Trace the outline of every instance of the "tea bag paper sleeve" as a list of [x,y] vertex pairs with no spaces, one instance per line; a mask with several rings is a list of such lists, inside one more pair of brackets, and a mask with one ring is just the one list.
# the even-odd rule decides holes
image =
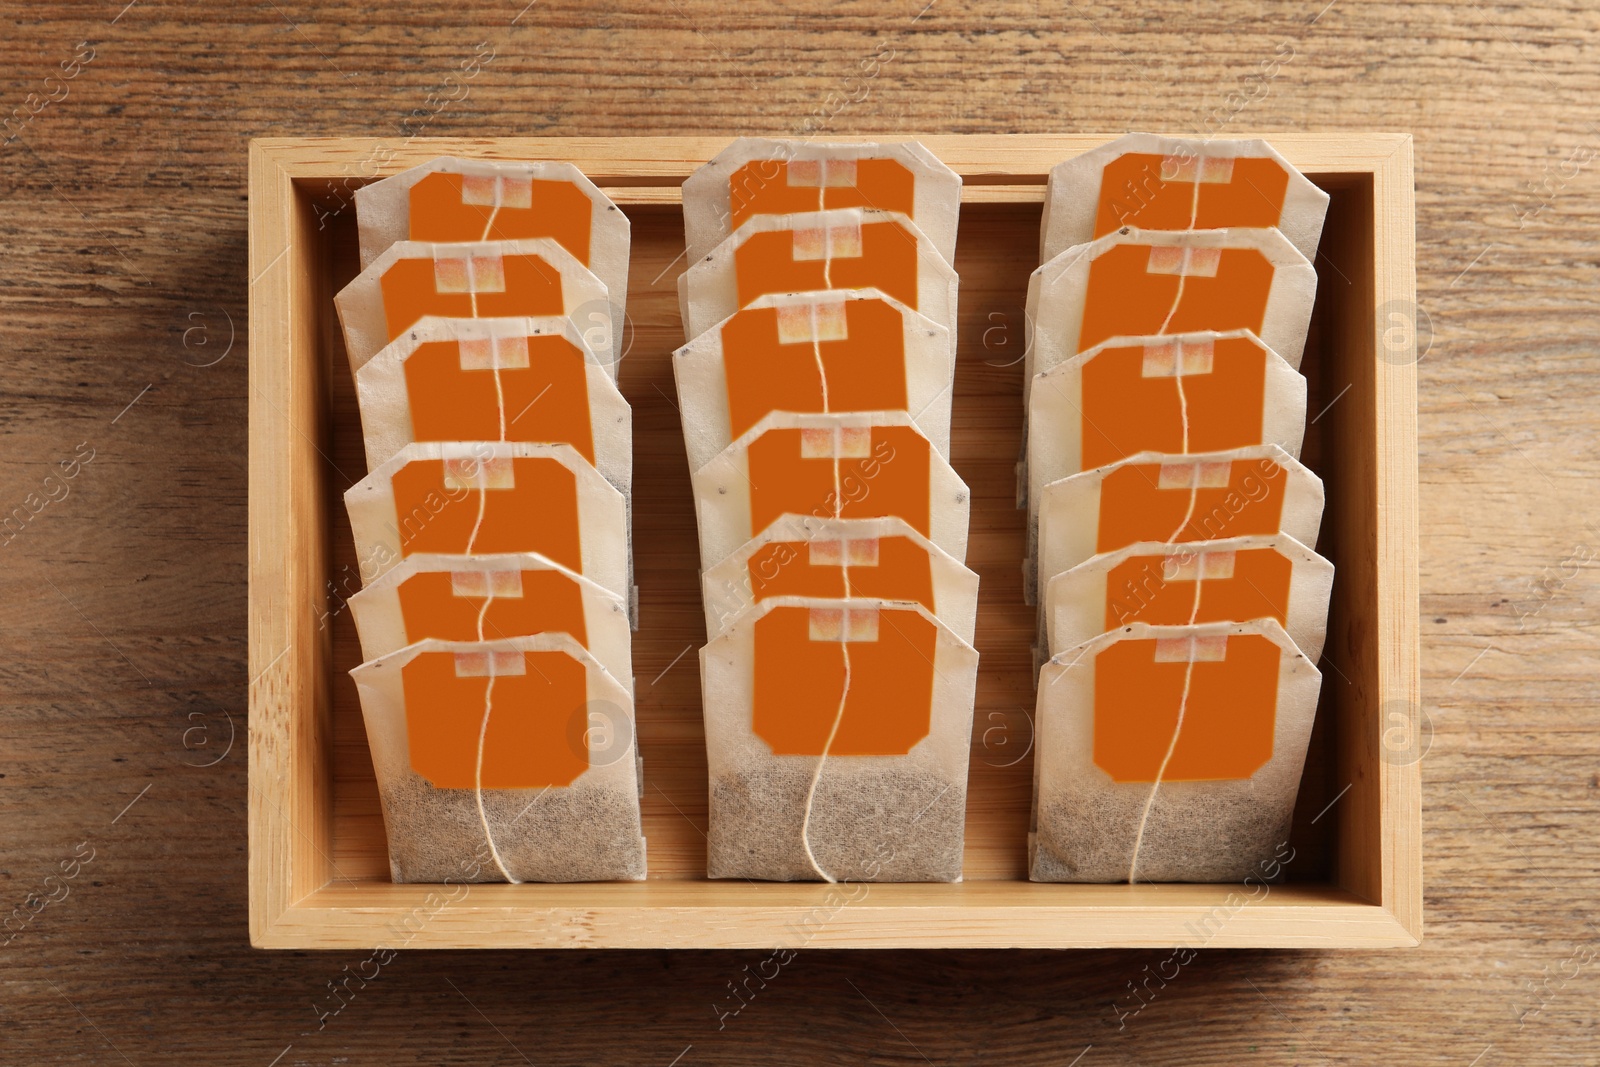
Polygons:
[[[539,551],[583,574],[620,596],[629,595],[629,527],[625,497],[569,446],[497,442],[413,443],[346,491],[345,498],[358,557],[375,577],[416,551],[460,554]],[[397,495],[395,479],[404,472],[402,491]],[[542,514],[539,522],[527,521],[534,512]]]
[[[610,350],[608,372],[615,376],[622,338],[610,325],[610,299],[606,285],[558,243],[548,238],[501,242],[437,243],[402,241],[391,245],[334,297],[348,356],[353,373],[423,317],[475,318],[571,316],[597,354]],[[592,309],[599,317],[598,325],[588,314]]]
[[[369,470],[381,465],[434,424],[456,428],[453,436],[427,436],[425,440],[507,440],[570,444],[585,453],[604,477],[626,495],[632,488],[632,412],[609,373],[568,318],[448,319],[431,316],[422,319],[356,371],[356,388]],[[468,412],[481,420],[471,425]]]
[[[358,189],[355,194],[362,269],[368,267],[393,243],[410,240],[453,242],[510,240],[546,237],[556,241],[603,282],[610,296],[611,308],[586,307],[580,317],[580,328],[589,329],[592,316],[605,312],[608,333],[622,336],[627,290],[631,224],[626,214],[571,162],[497,161],[441,157]],[[413,216],[418,187],[453,181],[460,187],[461,210],[420,219]]]
[[[922,608],[864,599],[847,601],[784,597],[753,604],[700,651],[711,792],[708,873],[711,878],[756,878],[776,880],[957,881],[961,875],[965,798],[978,654]],[[857,650],[855,672],[804,671],[787,689],[844,684],[842,701],[835,691],[799,694],[801,701],[839,708],[831,731],[818,729],[804,752],[781,753],[794,730],[763,711],[762,659],[757,645],[765,628],[786,621],[785,612],[840,617],[845,611],[870,613],[877,640],[814,646]],[[932,656],[909,655],[905,671],[925,671],[920,689],[903,679],[904,689],[929,702],[925,729],[908,750],[903,737],[882,755],[845,754],[847,733],[855,743],[890,719],[889,708],[867,717],[848,699],[852,690],[880,689],[894,681],[872,670],[867,646],[915,632],[932,635]]]
[[[1323,648],[1334,570],[1333,565],[1286,533],[1174,544],[1142,542],[1094,557],[1048,580],[1043,598],[1051,654],[1085,643],[1107,631],[1132,622],[1174,624],[1171,608],[1183,609],[1175,622],[1247,621],[1258,617],[1277,617],[1262,609],[1266,601],[1285,610],[1280,620],[1294,644],[1315,664]],[[1238,614],[1242,603],[1250,614]],[[1151,618],[1151,608],[1162,617]]]
[[877,288],[953,331],[959,282],[956,273],[914,222],[902,215],[857,207],[790,215],[756,215],[707,254],[694,261],[679,277],[679,301],[686,337],[694,338],[766,293]]
[[1050,172],[1041,229],[1041,261],[1047,261],[1066,248],[1092,240],[1124,225],[1154,229],[1157,219],[1173,217],[1166,202],[1175,198],[1183,205],[1170,229],[1204,229],[1249,226],[1278,228],[1305,257],[1314,259],[1330,198],[1262,139],[1195,139],[1131,133],[1057,164]]
[[[884,600],[919,602],[966,643],[973,643],[979,576],[898,518],[827,519],[791,514],[782,516],[745,545],[705,572],[702,582],[708,640],[716,638],[733,618],[758,601],[814,587],[808,580],[818,568],[827,568],[834,579],[841,570],[852,579],[852,585]],[[909,579],[905,586],[894,586],[895,578],[882,573],[898,565]],[[841,577],[836,590],[842,594],[845,586]]]
[[[733,427],[734,389],[744,409],[760,400],[765,406],[756,417],[775,411],[844,412],[896,406],[905,409],[942,455],[948,456],[954,360],[947,329],[876,290],[764,295],[679,349],[672,361],[691,471],[700,469],[747,427],[748,413]],[[886,318],[901,320],[898,355],[875,328]],[[903,394],[900,405],[876,403],[890,388],[893,377]],[[861,337],[850,337],[850,322],[855,321]],[[891,367],[872,366],[893,360]]]
[[[645,846],[640,818],[632,696],[585,650],[565,634],[550,633],[499,641],[466,643],[424,640],[353,669],[384,813],[392,876],[396,882],[641,880],[645,874]],[[458,684],[474,694],[472,713],[408,701],[406,671],[427,657],[455,662]],[[570,708],[542,706],[537,686],[520,696],[517,684],[532,678],[540,662],[545,675],[566,680],[577,671],[580,689]],[[544,738],[542,752],[525,763],[519,756],[530,731]],[[545,784],[516,786],[475,785],[504,776]],[[583,729],[596,715],[608,720],[605,731]],[[546,781],[553,764],[565,769],[555,776],[569,781]],[[414,735],[427,738],[426,747],[412,744]],[[564,662],[569,668],[553,675],[552,668]],[[462,873],[470,860],[478,873]]]
[[[1316,544],[1324,502],[1323,484],[1316,475],[1275,445],[1228,452],[1178,456],[1147,453],[1050,483],[1041,493],[1039,520],[1038,577],[1040,584],[1104,551],[1112,551],[1138,541],[1161,540],[1177,543],[1283,531],[1307,546]],[[1158,520],[1104,512],[1102,489],[1113,479],[1123,488],[1133,487],[1174,506]],[[1108,515],[1117,521],[1111,541],[1107,544],[1101,529]]]
[[1035,270],[1029,281],[1024,403],[1029,402],[1033,377],[1113,337],[1249,329],[1297,370],[1301,361],[1318,281],[1313,264],[1274,229],[1230,229],[1195,231],[1161,231],[1128,229],[1067,249]]
[[[467,556],[421,553],[409,556],[350,596],[347,602],[361,642],[364,661],[376,659],[423,639],[466,641],[519,637],[541,632],[566,632],[591,652],[610,674],[632,689],[631,640],[626,601],[590,579],[534,552]],[[515,620],[546,623],[537,630],[516,630]],[[555,628],[570,615],[581,634]],[[445,596],[458,603],[445,602],[449,612],[439,606]]]
[[861,193],[861,197],[881,209],[903,211],[919,225],[945,260],[953,262],[962,179],[919,142],[833,142],[748,137],[737,139],[688,177],[683,186],[684,222],[690,263],[707,254],[738,227],[733,198],[756,214],[771,214],[761,206],[781,185],[786,193],[801,182],[815,187],[817,210],[826,207],[825,197],[839,186],[857,187],[865,169],[891,164],[903,167],[910,180],[911,202],[885,200],[873,189]]
[[[755,536],[780,514],[791,513],[823,518],[861,518],[891,516],[902,518],[957,560],[965,559],[970,495],[966,485],[902,412],[859,413],[845,416],[779,414],[770,415],[693,475],[703,569],[715,565]],[[831,469],[831,476],[817,478],[815,486],[802,486],[792,479],[793,468],[803,465]],[[776,456],[780,463],[752,468],[752,454]],[[781,502],[768,519],[768,501]],[[915,512],[901,507],[906,500],[914,501]]]
[[[1041,673],[1036,714],[1034,831],[1030,838],[1030,876],[1037,881],[1106,882],[1238,882],[1286,842],[1321,683],[1319,672],[1272,619],[1245,623],[1182,627],[1129,626],[1054,656]],[[1146,694],[1133,704],[1118,697],[1136,677]],[[1140,720],[1150,720],[1148,732],[1134,729]]]

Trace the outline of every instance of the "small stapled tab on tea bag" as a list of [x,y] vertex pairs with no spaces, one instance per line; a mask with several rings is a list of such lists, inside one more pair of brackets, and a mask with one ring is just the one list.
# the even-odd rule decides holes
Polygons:
[[828,599],[782,596],[756,602],[735,617],[701,652],[710,790],[709,877],[775,880],[957,881],[961,876],[967,770],[978,654],[921,605],[868,598]]
[[715,639],[734,618],[753,604],[776,597],[793,596],[833,598],[861,597],[920,604],[969,644],[973,640],[979,577],[900,518],[827,519],[791,514],[782,516],[724,560],[707,569],[701,580],[708,638]]
[[610,332],[621,336],[628,275],[630,224],[626,214],[572,164],[561,162],[508,162],[441,157],[358,189],[355,194],[362,268],[369,267],[389,246],[404,241],[447,243],[549,239],[600,278],[612,299]]
[[791,139],[739,138],[692,174],[683,184],[684,221],[689,262],[703,258],[738,228],[757,216],[786,215],[846,208],[873,208],[903,214],[919,226],[945,261],[953,261],[962,179],[918,142],[886,143],[833,143]]
[[624,687],[632,689],[631,643],[628,608],[622,597],[581,574],[534,552],[468,556],[423,553],[408,556],[347,598],[360,638],[364,660],[374,660],[427,638],[464,642],[493,640],[552,632],[565,633],[589,651]]
[[905,410],[942,455],[948,455],[953,355],[946,329],[901,303],[872,290],[764,295],[676,351],[673,362],[690,470],[697,470],[774,410],[808,413]]
[[1293,643],[1315,664],[1323,648],[1334,570],[1332,564],[1285,533],[1173,544],[1145,541],[1095,556],[1048,580],[1043,598],[1050,653],[1055,654],[1092,640],[1099,634],[1135,623],[1155,625],[1186,625],[1271,618],[1284,627]]
[[632,692],[567,633],[551,633],[478,643],[423,639],[353,669],[384,814],[392,878],[397,882],[641,880],[646,874],[635,757]]
[[914,222],[902,214],[857,207],[815,212],[753,216],[713,249],[695,260],[679,278],[679,301],[687,338],[695,338],[764,295],[829,290],[875,289],[945,327],[953,354],[957,275]]
[[1178,456],[1144,453],[1047,484],[1039,494],[1038,579],[1041,584],[1095,556],[1141,542],[1182,543],[1285,533],[1306,545],[1315,545],[1323,508],[1323,486],[1317,476],[1275,444],[1225,452]]
[[1071,246],[1087,243],[1126,227],[1166,231],[1276,227],[1308,260],[1315,257],[1330,196],[1311,182],[1262,139],[1191,139],[1132,133],[1054,166],[1050,175],[1041,230],[1041,260],[1047,261]]
[[703,571],[711,569],[787,513],[817,519],[899,518],[958,561],[965,557],[970,494],[961,479],[904,412],[877,412],[842,415],[804,415],[779,411],[766,416],[692,475],[697,510]]
[[1151,338],[1115,338],[1041,373],[1030,390],[1027,426],[1027,462],[1030,548],[1037,533],[1037,509],[1045,484],[1147,451],[1173,454],[1206,453],[1271,444],[1299,457],[1306,419],[1306,380],[1248,330],[1223,334],[1207,332]]
[[[622,334],[611,327],[609,290],[604,282],[552,238],[539,238],[526,240],[453,244],[400,241],[389,246],[335,297],[352,371],[358,372],[365,363],[427,316],[456,319],[572,317],[591,350],[609,361],[608,369],[614,378]],[[588,311],[603,308],[598,331],[591,333]]]
[[1321,682],[1320,673],[1273,619],[1246,622],[1164,627],[1135,622],[1058,654],[1042,669],[1035,719],[1035,828],[1030,841],[1030,877],[1039,882],[1229,882],[1254,874],[1286,844]]
[[1180,231],[1125,229],[1066,249],[1037,269],[1030,279],[1027,309],[1030,326],[1025,381],[1110,340],[1213,331],[1224,333],[1248,329],[1297,370],[1303,353],[1317,282],[1314,265],[1275,229],[1232,229]]
[[587,577],[621,597],[629,587],[629,552],[626,501],[572,446],[480,441],[409,444],[344,493],[359,561],[370,582],[403,559],[419,553],[462,555],[534,552]]
[[377,468],[412,441],[509,441],[570,445],[626,496],[632,488],[632,414],[605,365],[593,354],[570,319],[564,317],[536,318],[454,319],[426,317],[407,330],[356,371],[356,387],[369,469]]

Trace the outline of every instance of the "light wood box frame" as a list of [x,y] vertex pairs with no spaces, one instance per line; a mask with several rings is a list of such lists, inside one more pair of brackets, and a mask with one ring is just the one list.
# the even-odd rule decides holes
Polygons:
[[[1038,885],[1012,876],[973,875],[974,822],[969,818],[969,880],[955,885],[895,884],[845,887],[707,881],[655,843],[688,830],[658,824],[652,839],[652,878],[644,883],[452,887],[391,884],[373,862],[354,878],[337,868],[347,815],[336,811],[333,713],[336,666],[318,611],[332,564],[334,508],[325,484],[332,375],[349,372],[330,363],[338,332],[331,305],[326,221],[343,189],[443,155],[573,161],[637,220],[677,209],[682,178],[726,144],[728,138],[256,139],[249,155],[249,917],[253,945],[280,949],[584,947],[1166,947],[1370,947],[1416,945],[1422,933],[1420,774],[1416,760],[1385,759],[1384,730],[1394,728],[1393,710],[1419,707],[1415,358],[1395,358],[1393,322],[1379,320],[1379,309],[1415,307],[1413,148],[1408,134],[1263,134],[1335,199],[1322,249],[1345,285],[1322,321],[1326,368],[1350,386],[1326,413],[1332,477],[1323,543],[1335,543],[1339,578],[1328,645],[1343,680],[1325,689],[1319,719],[1333,724],[1323,761],[1338,828],[1326,835],[1328,879],[1249,888],[1233,885]],[[1038,208],[1050,166],[1111,138],[1075,135],[927,136],[919,139],[963,177],[963,236],[984,222],[985,206]],[[1031,267],[1036,245],[1014,251]],[[639,516],[635,536],[648,535],[649,518]]]

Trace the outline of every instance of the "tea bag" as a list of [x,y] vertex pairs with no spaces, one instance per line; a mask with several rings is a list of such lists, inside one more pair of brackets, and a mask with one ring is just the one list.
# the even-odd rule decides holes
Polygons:
[[1242,229],[1172,232],[1126,229],[1068,249],[1038,268],[1029,280],[1027,382],[1073,356],[1115,338],[1249,330],[1298,370],[1317,286],[1314,266],[1275,229]]
[[823,142],[746,137],[737,139],[691,175],[683,184],[683,205],[688,260],[692,263],[704,257],[731,233],[753,216],[794,214],[853,207],[899,212],[919,225],[945,260],[953,262],[962,179],[919,143]]
[[375,468],[413,441],[452,441],[495,440],[569,444],[626,496],[631,488],[632,455],[631,410],[611,377],[567,318],[447,319],[426,316],[356,371],[357,396],[369,469]]
[[580,574],[535,552],[469,556],[422,553],[408,556],[348,599],[361,642],[363,658],[372,661],[425,638],[462,642],[496,640],[553,632],[566,633],[593,655],[624,687],[632,691],[631,642],[627,605],[622,598]]
[[965,559],[970,498],[966,485],[902,411],[809,416],[780,412],[768,415],[692,476],[698,518],[702,572],[716,565],[786,513],[824,519],[898,517],[957,560]]
[[781,516],[750,541],[705,572],[702,581],[708,639],[718,637],[731,619],[753,604],[776,597],[795,596],[824,598],[863,597],[920,604],[967,644],[973,641],[979,577],[900,518],[826,519],[790,514]]
[[1322,652],[1334,569],[1332,564],[1286,533],[1183,543],[1141,542],[1095,556],[1049,580],[1043,596],[1051,654],[1091,641],[1097,635],[1132,624],[1183,625],[1272,618],[1282,625],[1297,648],[1314,664]]
[[[574,165],[563,162],[511,162],[440,157],[356,190],[361,265],[368,268],[393,242],[410,241],[446,243],[508,241],[545,238],[556,242],[602,281],[610,296],[608,335],[620,337],[623,332],[630,240],[630,220]],[[595,325],[588,317],[603,310],[597,307],[585,309],[579,325],[586,330]]]
[[906,410],[942,455],[948,456],[953,355],[945,328],[874,290],[765,295],[676,351],[673,361],[690,469],[697,470],[769,413]]
[[391,245],[334,297],[353,373],[424,316],[479,319],[568,316],[578,323],[591,350],[607,363],[608,372],[615,378],[620,334],[611,329],[608,291],[604,283],[554,240],[541,238],[517,241],[450,244],[402,241]]
[[1037,697],[1034,825],[1030,838],[1031,879],[1038,881],[1103,882],[1235,882],[1255,873],[1286,843],[1320,687],[1320,674],[1273,619],[1172,627],[1135,623],[1058,654],[1043,669]]
[[1115,339],[1071,358],[1040,375],[1031,392],[1027,429],[1027,493],[1030,537],[1036,535],[1037,499],[1045,484],[1146,451],[1175,454],[1223,451],[1274,443],[1298,459],[1305,425],[1306,379],[1246,330],[1226,334],[1202,333],[1140,339]]
[[1174,455],[1147,453],[1050,483],[1039,494],[1038,582],[1044,583],[1096,555],[1141,542],[1185,543],[1243,536],[1286,533],[1307,546],[1316,544],[1324,500],[1322,480],[1276,445],[1269,445],[1217,453]]
[[679,303],[687,337],[695,338],[764,294],[875,288],[949,329],[953,352],[957,278],[953,269],[914,222],[899,214],[860,207],[789,215],[756,215],[686,270],[679,278]]
[[1061,163],[1051,169],[1041,230],[1041,260],[1047,261],[1069,247],[1092,241],[1127,226],[1147,230],[1181,230],[1276,227],[1308,260],[1315,257],[1329,198],[1262,139],[1191,139],[1132,133]]
[[644,879],[647,864],[639,810],[640,774],[634,747],[634,714],[631,693],[577,642],[562,632],[484,642],[420,641],[351,670],[359,693],[384,815],[394,882],[464,881],[553,882]]
[[736,617],[701,652],[710,793],[708,876],[775,880],[954,881],[961,879],[966,782],[978,653],[919,605],[876,600],[779,597],[757,602]]
[[462,555],[534,552],[587,577],[621,597],[629,596],[629,525],[624,497],[570,446],[499,442],[411,443],[344,493],[359,560],[376,575],[417,552]]

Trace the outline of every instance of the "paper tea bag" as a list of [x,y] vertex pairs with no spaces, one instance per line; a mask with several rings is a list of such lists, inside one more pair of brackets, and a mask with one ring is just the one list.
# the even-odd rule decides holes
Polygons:
[[[591,350],[607,363],[608,371],[615,377],[620,334],[611,329],[606,285],[554,240],[544,238],[519,241],[449,244],[403,241],[390,246],[334,297],[353,372],[425,316],[480,319],[568,316],[578,323]],[[602,312],[594,322],[589,315],[598,308]]]
[[708,877],[781,880],[956,881],[961,877],[967,769],[978,654],[922,607],[863,598],[848,600],[783,597],[761,601],[743,612],[700,652],[710,781]]
[[1285,532],[1307,546],[1316,544],[1324,500],[1322,480],[1280,448],[1270,445],[1227,452],[1177,456],[1147,453],[1050,483],[1040,493],[1038,556],[1038,580],[1041,584],[1095,556],[1141,542],[1182,543]]
[[1094,240],[1127,226],[1148,230],[1173,230],[1277,227],[1308,260],[1315,257],[1329,198],[1263,140],[1186,139],[1133,133],[1056,165],[1051,171],[1041,230],[1041,259],[1047,261],[1069,247]]
[[769,415],[693,475],[703,571],[716,565],[786,513],[823,519],[898,517],[960,562],[965,557],[970,496],[966,485],[902,411],[836,415],[801,415],[780,412]]
[[953,355],[945,328],[872,289],[763,296],[678,350],[673,361],[690,469],[697,470],[768,414],[780,410],[800,413],[906,410],[941,454],[948,456]]
[[1317,286],[1314,266],[1278,232],[1267,228],[1176,232],[1125,230],[1066,250],[1037,269],[1029,280],[1027,382],[1076,354],[1112,339],[1218,331],[1249,330],[1298,370]]
[[362,573],[382,574],[404,558],[420,553],[462,555],[534,552],[587,577],[619,596],[629,596],[629,525],[624,497],[569,445],[483,442],[410,444],[344,493]]
[[790,215],[755,215],[713,250],[691,264],[679,278],[679,302],[687,338],[698,336],[764,294],[826,290],[875,288],[949,329],[953,349],[957,285],[956,273],[920,229],[904,215],[859,207]]
[[715,639],[738,614],[756,602],[786,596],[825,598],[863,597],[920,604],[969,645],[973,640],[979,577],[899,518],[825,519],[791,514],[780,517],[750,541],[704,573],[702,583],[708,638]]
[[1306,380],[1246,330],[1227,334],[1203,333],[1141,339],[1118,338],[1073,357],[1041,374],[1031,391],[1027,430],[1027,495],[1030,517],[1029,536],[1036,535],[1037,497],[1047,483],[1145,451],[1176,454],[1220,451],[1274,443],[1298,459],[1306,420]]
[[631,642],[627,606],[623,599],[574,571],[536,553],[463,556],[422,553],[404,559],[347,600],[361,641],[363,659],[374,660],[420,640],[475,641],[498,640],[550,632],[567,633],[625,687],[632,691]]
[[[393,880],[397,882],[461,881],[556,882],[644,879],[647,865],[639,811],[640,784],[631,694],[580,645],[563,633],[485,642],[421,641],[351,670],[360,697],[384,815]],[[461,877],[467,867],[481,868],[476,876]]]
[[1260,871],[1287,839],[1320,687],[1320,674],[1273,619],[1186,627],[1130,625],[1063,652],[1046,664],[1037,690],[1034,830],[1030,836],[1031,878],[1037,881],[1108,882],[1231,882]]
[[508,162],[441,157],[359,189],[355,194],[362,266],[367,267],[393,243],[405,240],[444,243],[551,238],[601,279],[611,296],[611,334],[621,336],[628,277],[630,226],[627,216],[572,164],[561,162]]
[[697,262],[746,221],[755,215],[783,215],[853,207],[874,208],[904,214],[923,230],[946,261],[953,262],[962,179],[918,142],[882,143],[835,143],[746,137],[738,139],[690,176],[682,187],[688,261]]
[[602,364],[594,357],[568,318],[445,319],[427,316],[388,345],[356,372],[357,395],[369,469],[375,468],[413,441],[505,440],[570,445],[625,495],[630,491],[632,463],[631,410]]
[[1142,542],[1096,556],[1049,580],[1044,596],[1049,649],[1054,654],[1092,640],[1097,635],[1135,623],[1181,625],[1272,618],[1282,625],[1295,645],[1315,664],[1323,648],[1334,566],[1286,533],[1174,544]]

